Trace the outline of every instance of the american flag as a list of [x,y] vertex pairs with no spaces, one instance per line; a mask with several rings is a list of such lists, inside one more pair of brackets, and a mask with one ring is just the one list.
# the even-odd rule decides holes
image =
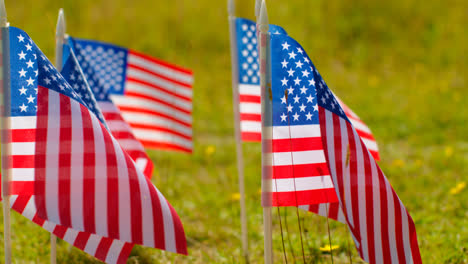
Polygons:
[[[319,121],[319,132],[325,153],[325,157],[339,202],[354,239],[356,247],[363,259],[370,263],[421,263],[415,226],[411,217],[386,178],[336,99],[325,83],[315,67],[297,42],[286,36],[272,36],[271,41],[273,62],[275,60],[275,56],[285,58],[279,54],[288,53],[289,59],[288,64],[292,65],[304,62],[301,73],[303,74],[307,71],[310,83],[315,84],[312,92],[317,101],[314,115]],[[301,114],[297,117],[300,121]]]
[[138,168],[141,169],[147,178],[151,179],[154,164],[146,153],[142,144],[137,140],[128,124],[123,118],[118,108],[113,103],[102,85],[100,85],[96,75],[94,74],[94,70],[85,62],[86,67],[82,67],[77,60],[74,51],[70,49],[75,45],[64,44],[64,58],[65,64],[61,72],[65,79],[73,88],[83,100],[88,108],[93,111],[100,120],[110,131],[114,137],[135,162]]
[[[239,71],[238,84],[239,82],[240,120],[241,133],[243,141],[247,141],[260,142],[261,138],[261,117],[260,113],[261,109],[260,94],[259,69],[257,44],[256,23],[250,20],[242,18],[236,18],[237,51]],[[377,160],[379,160],[379,154],[376,141],[369,128],[353,111],[340,100],[338,101],[355,127],[358,133],[363,139],[365,144]],[[274,25],[270,25],[270,34],[287,34],[285,30],[279,26]]]
[[[181,151],[191,153],[193,149],[192,134],[192,91],[193,75],[191,71],[148,56],[138,52],[106,43],[89,40],[75,39],[70,38],[76,52],[77,58],[83,68],[91,67],[99,83],[110,96],[115,105],[119,108],[124,119],[130,125],[135,136],[146,148]],[[103,106],[104,115],[108,111],[114,111]]]
[[11,107],[5,110],[11,129],[11,180],[11,193],[13,197],[13,208],[40,220],[34,221],[42,226],[52,223],[54,231],[58,228],[65,240],[103,260],[111,262],[121,261],[120,252],[131,249],[131,243],[135,243],[179,253],[186,254],[186,244],[184,231],[178,215],[162,195],[154,186],[135,166],[131,159],[108,132],[105,127],[80,97],[56,70],[24,31],[11,26],[10,31]]
[[[240,122],[241,136],[243,141],[261,142],[261,103],[259,70],[256,27],[256,23],[250,20],[242,18],[236,18],[237,55],[239,68],[238,71],[239,74],[238,79]],[[284,29],[275,25],[270,25],[270,33],[275,34],[287,34]]]
[[[302,48],[286,43],[281,44],[271,43],[271,102],[272,108],[271,117],[271,139],[266,138],[263,140],[271,140],[272,153],[265,153],[266,160],[271,160],[272,168],[272,206],[295,206],[316,204],[330,202],[336,202],[337,198],[327,165],[322,144],[314,79],[308,60]],[[272,34],[271,36],[289,38],[283,34]]]

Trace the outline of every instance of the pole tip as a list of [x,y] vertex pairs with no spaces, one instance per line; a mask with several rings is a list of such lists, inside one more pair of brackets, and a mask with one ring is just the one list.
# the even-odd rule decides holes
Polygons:
[[60,8],[59,10],[57,23],[56,32],[56,36],[61,36],[62,38],[65,34],[66,28],[64,14],[63,8]]
[[260,14],[261,4],[261,0],[256,0],[255,3],[255,16],[258,20]]
[[234,0],[228,0],[228,15],[230,16],[234,16],[235,14],[235,7]]
[[5,4],[4,0],[0,0],[0,26],[2,27],[6,27],[8,26],[7,15],[6,11]]
[[267,11],[265,0],[262,0],[258,22],[260,31],[263,33],[267,33],[269,28],[268,16]]

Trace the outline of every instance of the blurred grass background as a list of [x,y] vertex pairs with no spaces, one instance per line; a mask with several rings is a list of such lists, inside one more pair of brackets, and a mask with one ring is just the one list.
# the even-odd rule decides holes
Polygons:
[[[415,220],[422,257],[425,263],[468,263],[468,188],[462,186],[468,182],[468,112],[467,103],[468,51],[468,2],[464,0],[432,1],[413,0],[379,1],[366,0],[352,1],[327,1],[323,0],[293,1],[267,0],[270,22],[284,27],[288,33],[302,44],[328,84],[372,129],[381,149],[381,167]],[[194,97],[194,136],[195,150],[193,155],[154,151],[148,151],[156,165],[153,181],[179,213],[186,231],[190,255],[187,257],[136,246],[128,263],[242,263],[233,124],[229,46],[226,1],[194,0],[151,1],[147,0],[82,0],[78,1],[50,0],[5,0],[11,25],[24,29],[49,57],[53,59],[55,27],[58,9],[64,7],[68,32],[72,36],[113,42],[192,69],[195,74]],[[248,142],[244,147],[251,263],[263,263],[262,210],[260,206],[260,145]],[[13,254],[15,263],[47,263],[49,259],[49,234],[18,214],[13,213]],[[330,254],[321,248],[329,244],[326,219],[300,211],[300,217],[305,229],[302,234],[305,256],[309,263],[331,263]],[[288,230],[283,226],[288,261],[302,263],[301,245],[295,208],[281,209],[281,215],[287,214]],[[360,261],[344,225],[330,222],[332,244],[339,247],[333,251],[334,263],[348,263],[348,247],[352,248],[353,262]],[[99,263],[91,257],[59,240],[58,263]],[[274,209],[274,247],[276,262],[282,261],[283,255],[277,209]],[[237,15],[254,19],[254,0],[239,0],[237,4]],[[0,253],[3,260],[3,246]]]

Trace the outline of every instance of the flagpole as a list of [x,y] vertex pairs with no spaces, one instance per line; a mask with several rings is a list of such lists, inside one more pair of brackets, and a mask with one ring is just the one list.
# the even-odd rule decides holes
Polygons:
[[1,167],[2,181],[1,185],[2,189],[3,209],[4,237],[5,264],[11,264],[12,260],[11,243],[10,203],[10,194],[9,185],[11,178],[11,159],[9,159],[12,152],[11,145],[11,127],[8,117],[11,110],[11,104],[10,69],[9,27],[4,0],[1,0],[0,5],[1,42],[2,48],[2,90],[1,92],[2,96],[1,123],[1,137],[2,141],[1,148],[2,165]]
[[249,263],[248,239],[247,220],[247,216],[245,200],[245,191],[244,168],[244,164],[242,152],[242,143],[240,125],[239,97],[238,82],[238,67],[237,46],[235,8],[234,0],[228,0],[229,29],[230,35],[231,62],[232,74],[233,107],[234,113],[234,122],[236,146],[237,162],[238,176],[240,199],[240,208],[241,232],[242,250],[245,261],[245,263]]
[[269,33],[268,35],[269,25],[265,0],[263,0],[261,4],[260,11],[258,17],[257,26],[259,31],[258,38],[260,58],[260,78],[262,114],[262,187],[263,201],[264,235],[264,263],[269,264],[273,263],[272,241],[272,205],[271,201],[272,185],[272,180],[271,169],[272,161],[266,159],[272,155],[266,155],[264,153],[271,154],[272,150],[271,143],[271,125],[271,84],[269,80],[269,60],[268,51]]
[[261,5],[261,0],[256,0],[255,3],[255,16],[257,21],[258,21],[260,13]]
[[[63,54],[63,47],[65,36],[66,28],[64,16],[64,12],[62,8],[59,9],[57,24],[56,27],[56,38],[55,61],[55,66],[58,72],[62,71],[63,64],[62,60]],[[50,244],[51,248],[50,255],[50,264],[56,264],[57,252],[57,237],[51,232],[50,239]]]

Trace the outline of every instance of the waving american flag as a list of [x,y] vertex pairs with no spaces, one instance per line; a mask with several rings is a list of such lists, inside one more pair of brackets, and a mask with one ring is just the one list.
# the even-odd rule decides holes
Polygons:
[[411,217],[398,197],[344,111],[300,45],[293,39],[285,35],[271,35],[272,106],[273,142],[273,194],[279,198],[282,194],[277,190],[286,190],[289,183],[294,186],[295,194],[290,194],[298,201],[302,201],[305,190],[318,197],[308,197],[312,202],[323,197],[331,198],[330,187],[335,191],[333,197],[337,198],[360,255],[368,263],[421,263],[415,226]]
[[11,168],[7,168],[12,175],[10,194],[13,195],[12,202],[14,208],[48,230],[69,242],[104,261],[121,263],[126,259],[133,243],[141,244],[174,252],[186,254],[185,234],[179,218],[172,207],[154,186],[135,166],[132,160],[119,145],[89,106],[73,89],[56,70],[24,31],[12,26],[9,30],[10,48],[10,104],[5,110],[11,130],[10,154]]
[[[95,77],[89,77],[90,80],[96,78],[97,84],[103,87],[105,92],[109,94],[112,101],[119,109],[124,119],[130,126],[134,135],[146,148],[192,152],[193,147],[192,136],[192,91],[193,75],[191,71],[148,56],[138,52],[106,43],[88,40],[69,38],[68,44],[73,45],[80,67],[92,69]],[[107,107],[102,107],[104,115],[114,116],[114,110]]]

